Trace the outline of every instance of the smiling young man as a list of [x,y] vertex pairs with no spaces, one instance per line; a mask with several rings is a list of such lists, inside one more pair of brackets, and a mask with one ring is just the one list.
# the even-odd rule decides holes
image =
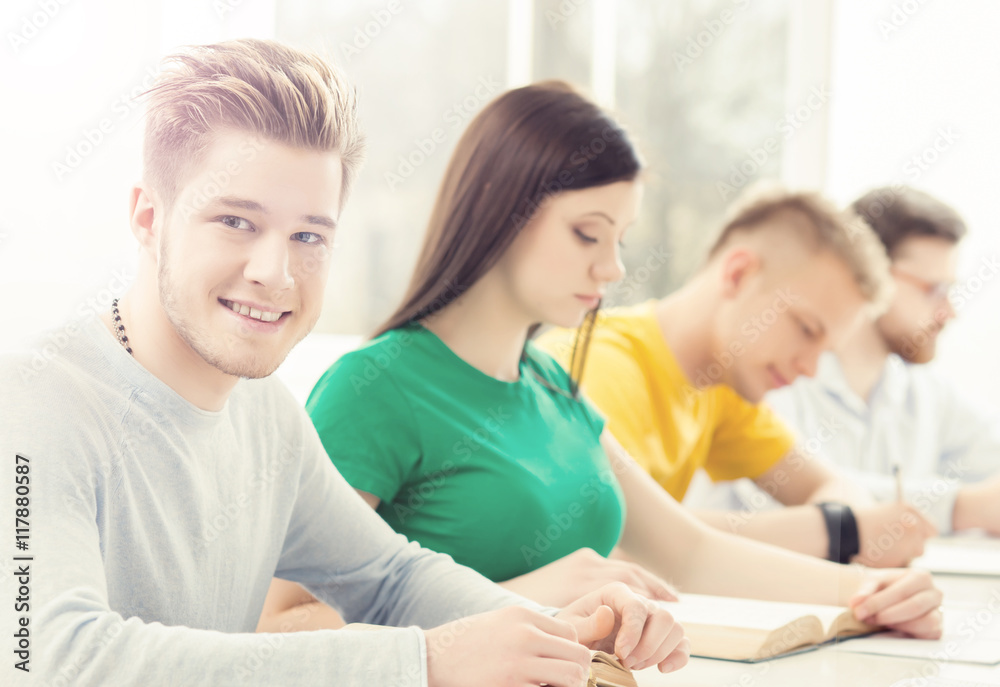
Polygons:
[[[191,49],[173,60],[150,94],[142,181],[131,192],[130,225],[140,247],[136,281],[113,310],[66,327],[66,345],[41,370],[30,366],[31,352],[1,361],[0,445],[20,488],[17,505],[30,525],[31,586],[15,620],[4,613],[4,629],[25,628],[18,645],[19,665],[2,671],[55,684],[92,685],[230,684],[457,685],[478,682],[575,686],[585,682],[590,645],[612,650],[638,667],[678,668],[686,661],[687,644],[670,615],[619,586],[607,586],[559,610],[542,608],[497,587],[479,575],[392,532],[335,471],[304,411],[271,374],[319,317],[334,229],[364,149],[353,93],[324,61],[272,42],[245,40]],[[351,621],[397,627],[278,635],[253,633],[273,574],[300,583]],[[4,478],[3,510],[13,514],[15,486]]]
[[[898,566],[919,555],[932,529],[910,505],[875,505],[868,494],[853,487],[819,462],[796,450],[792,432],[761,401],[765,392],[814,373],[820,352],[839,343],[860,320],[866,309],[886,301],[888,281],[885,255],[870,229],[815,194],[751,190],[737,203],[701,269],[680,290],[658,301],[602,312],[594,330],[583,374],[584,391],[607,416],[610,432],[666,491],[681,501],[697,470],[704,468],[715,482],[749,478],[789,509],[729,511],[698,509],[698,516],[714,526],[766,542],[836,561]],[[908,524],[890,550],[875,558],[864,555],[863,545],[900,520]],[[575,336],[574,331],[558,330],[542,335],[540,344],[566,364]]]
[[[865,322],[835,350],[821,357],[817,375],[769,395],[768,402],[796,429],[806,435],[815,434],[821,422],[833,420],[839,429],[822,444],[821,455],[884,501],[897,498],[892,466],[900,464],[905,480],[905,495],[943,531],[980,528],[1000,536],[1000,433],[981,410],[962,398],[954,387],[924,365],[934,359],[939,333],[956,314],[949,297],[963,298],[954,288],[957,246],[967,231],[964,222],[955,210],[926,193],[907,187],[888,187],[872,190],[852,204],[880,238],[889,256],[896,290],[889,309],[877,319]],[[985,263],[981,269],[995,272],[997,267]]]

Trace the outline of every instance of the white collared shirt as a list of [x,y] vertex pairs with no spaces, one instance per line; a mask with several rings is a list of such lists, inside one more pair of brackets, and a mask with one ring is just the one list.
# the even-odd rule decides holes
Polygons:
[[898,462],[903,473],[905,496],[932,520],[942,534],[951,531],[955,498],[961,486],[1000,472],[1000,421],[959,396],[953,386],[924,365],[910,364],[891,354],[867,402],[851,389],[836,356],[828,352],[821,357],[815,378],[800,377],[793,385],[767,394],[766,400],[795,431],[805,449],[835,465],[846,475],[870,489],[878,501],[889,501],[897,497],[892,465]]

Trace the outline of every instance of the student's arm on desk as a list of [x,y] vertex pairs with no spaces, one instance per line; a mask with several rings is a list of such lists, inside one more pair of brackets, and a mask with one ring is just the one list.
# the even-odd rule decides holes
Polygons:
[[[683,630],[663,608],[651,608],[626,587],[602,581],[599,585],[563,604],[552,620],[537,615],[521,618],[528,610],[515,607],[502,609],[502,616],[492,613],[461,620],[427,631],[428,677],[431,684],[436,684],[435,677],[443,675],[452,680],[449,684],[467,684],[468,680],[459,676],[501,674],[500,666],[509,671],[510,663],[524,663],[524,656],[533,652],[552,652],[557,637],[572,644],[560,649],[563,659],[580,648],[577,642],[625,657],[626,664],[637,670],[656,665],[661,672],[670,672],[686,665],[691,647],[683,635]],[[305,592],[300,593],[285,586],[275,587],[275,583],[292,584],[275,579],[268,597],[273,608],[280,608],[282,603],[307,601],[306,606],[323,605]],[[538,645],[540,637],[520,632],[533,623],[548,635],[544,639],[549,645],[548,649]],[[373,510],[381,503],[378,496],[359,490],[355,490]],[[482,661],[482,651],[487,637],[493,637],[486,665]],[[457,632],[469,646],[457,646],[446,653],[440,647],[451,648]],[[546,684],[564,684],[565,674],[560,673],[545,680]],[[663,600],[677,600],[668,588]],[[527,641],[528,647],[519,646],[518,637]],[[584,664],[589,664],[589,653],[582,654]],[[295,629],[309,629],[300,621]],[[565,684],[580,682],[574,677]],[[286,609],[294,613],[300,606]]]
[[[274,577],[271,582],[256,632],[289,632],[308,631],[318,629],[337,629],[344,626],[344,621],[334,609],[318,600],[306,590],[296,583]],[[381,500],[375,495],[359,490],[355,490],[370,507],[376,509]]]
[[[946,469],[945,473],[923,478],[907,478],[904,482],[905,501],[919,511],[942,534],[971,529],[984,529],[994,536],[1000,536],[1000,473],[971,484],[959,484],[953,471]],[[862,471],[845,469],[845,473],[868,488],[881,500],[891,502],[895,497],[896,482],[891,476]],[[968,465],[960,457],[952,461],[957,465]]]
[[754,480],[758,487],[769,493],[778,501],[786,506],[812,504],[827,501],[834,501],[856,507],[872,506],[876,501],[868,490],[851,482],[816,457],[809,455],[798,447],[795,447],[770,469]]
[[627,501],[627,518],[620,546],[627,556],[676,583],[681,591],[782,601],[851,606],[860,619],[888,626],[918,637],[937,638],[941,634],[940,593],[934,586],[930,574],[923,571],[895,570],[867,570],[859,566],[844,566],[804,556],[713,529],[678,504],[633,461],[607,431],[601,438]]
[[[585,547],[537,569],[506,581],[500,582],[499,586],[544,606],[563,607],[609,583],[620,582],[644,597],[669,601],[676,600],[676,594],[668,584],[639,565],[628,561],[606,558]],[[343,624],[336,612],[316,599],[298,585],[284,580],[273,579],[257,631],[269,631],[280,627],[282,632],[314,629],[318,627],[335,628]],[[379,497],[367,492],[356,490],[369,506],[376,510],[380,502]]]
[[[851,505],[858,524],[861,551],[855,562],[878,567],[894,567],[907,566],[909,562],[923,553],[925,540],[937,533],[932,524],[911,504],[893,502],[877,505],[866,490],[855,486],[816,459],[805,456],[795,449],[754,482],[788,508],[754,511],[723,511],[701,510],[694,511],[700,519],[718,529],[815,557],[826,558],[829,547],[829,539],[822,512],[813,504],[825,501],[834,501]],[[899,532],[888,549],[880,545],[877,539],[885,533],[886,527]]]
[[334,609],[318,600],[297,583],[275,578],[271,582],[256,632],[287,632],[308,631],[320,629],[337,629],[344,626],[344,621]]

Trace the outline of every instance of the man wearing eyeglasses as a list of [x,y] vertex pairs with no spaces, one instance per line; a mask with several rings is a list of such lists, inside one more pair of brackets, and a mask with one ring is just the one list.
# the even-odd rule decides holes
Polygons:
[[939,333],[956,314],[950,297],[954,291],[956,248],[966,232],[965,222],[953,209],[927,194],[908,187],[893,186],[872,190],[853,203],[854,210],[869,222],[886,247],[896,288],[890,307],[880,318],[863,323],[836,351],[821,357],[815,378],[800,378],[794,385],[767,394],[769,404],[804,436],[814,436],[824,423],[837,425],[819,452],[871,489],[880,501],[898,498],[893,466],[899,466],[905,498],[926,514],[941,532],[978,528],[1000,535],[1000,435],[978,407],[963,400],[956,390],[924,365],[934,358]]

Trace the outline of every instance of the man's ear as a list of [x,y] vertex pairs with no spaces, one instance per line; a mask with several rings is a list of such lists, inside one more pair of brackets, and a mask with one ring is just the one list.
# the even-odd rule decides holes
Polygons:
[[758,273],[761,267],[761,261],[758,254],[746,247],[736,247],[723,256],[720,267],[720,273],[722,280],[722,292],[725,298],[731,298],[739,294],[748,282],[749,278]]
[[133,233],[143,250],[155,257],[158,253],[159,235],[162,230],[163,219],[162,204],[155,192],[144,181],[133,186],[130,195],[130,225]]

